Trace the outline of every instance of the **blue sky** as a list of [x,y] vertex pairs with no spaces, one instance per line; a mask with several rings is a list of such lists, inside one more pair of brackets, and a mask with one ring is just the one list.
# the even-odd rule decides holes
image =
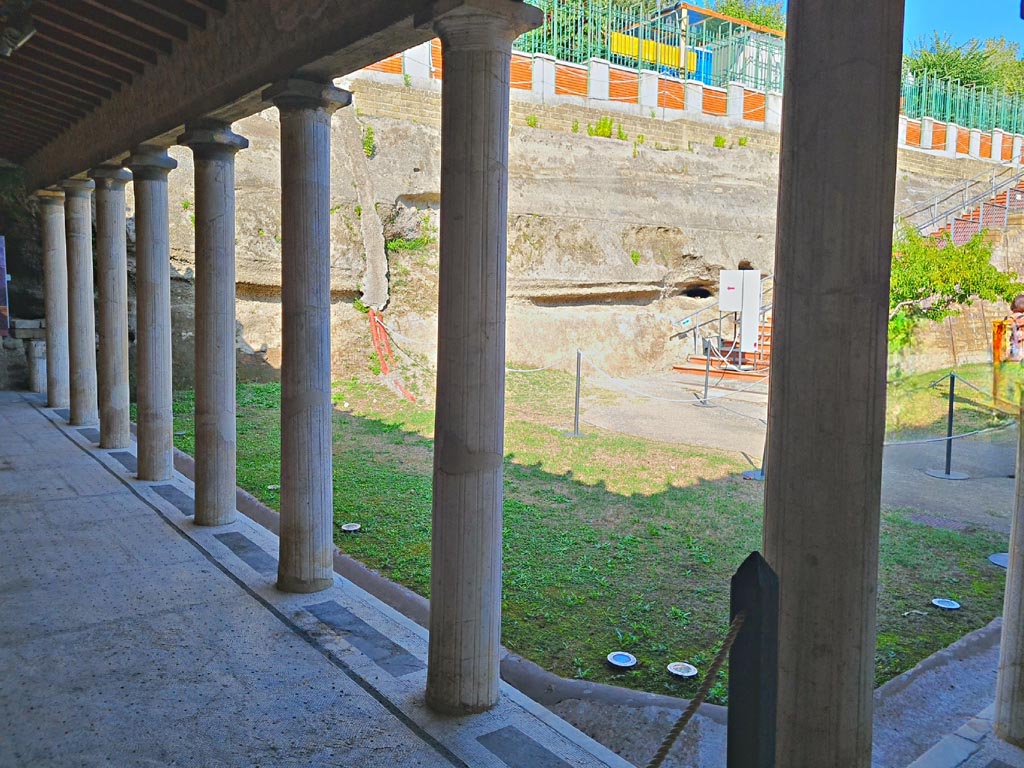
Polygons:
[[1020,0],[906,0],[905,33],[905,49],[923,35],[930,37],[933,30],[951,34],[954,42],[960,45],[973,37],[983,40],[987,38],[1004,36],[1009,40],[1018,42],[1024,52],[1024,21],[1020,16]]

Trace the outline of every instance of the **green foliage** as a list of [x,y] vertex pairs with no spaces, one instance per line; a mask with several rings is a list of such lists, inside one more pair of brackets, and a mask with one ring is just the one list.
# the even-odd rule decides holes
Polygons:
[[636,142],[642,146],[645,142],[645,135],[643,134],[639,134],[636,138]]
[[904,56],[904,66],[911,73],[919,75],[925,73],[979,87],[996,87],[1010,94],[1024,94],[1024,62],[1020,58],[1020,47],[1018,43],[1009,41],[1004,37],[987,39],[983,42],[973,38],[961,45],[954,45],[951,35],[942,35],[933,31],[931,40],[921,37]]
[[624,130],[621,124],[617,125],[616,135],[618,140],[624,141],[628,140],[628,134]]
[[411,87],[412,81],[411,75],[407,73],[403,74],[404,87]]
[[716,135],[713,143],[715,148],[725,148],[727,144],[726,138],[720,135]]
[[375,156],[377,149],[374,130],[371,126],[365,126],[362,135],[362,144],[364,153],[367,158],[371,158]]
[[183,211],[186,211],[190,209],[191,205],[191,201],[190,201],[186,199],[181,201],[181,206]]
[[354,212],[357,219],[361,219],[362,210],[362,206],[358,203],[354,208]]
[[739,137],[737,142],[739,147],[746,147],[749,141],[747,136]]
[[578,133],[580,128],[578,119],[574,119],[572,124],[572,128],[571,129],[573,133]]
[[612,135],[612,131],[614,126],[614,122],[610,116],[604,116],[598,120],[597,124],[588,124],[587,129],[588,135],[597,137],[610,138]]
[[333,215],[339,212],[341,208],[341,204],[337,204],[332,206],[329,208],[329,215]]
[[970,306],[976,298],[988,301],[1008,300],[1024,290],[1015,273],[1002,273],[990,263],[992,254],[991,245],[984,240],[984,233],[979,233],[964,245],[954,245],[947,235],[943,243],[931,237],[922,236],[915,229],[903,228],[894,242],[890,290],[889,332],[890,350],[897,350],[909,343],[914,326],[923,319],[937,321],[959,313],[961,306]]
[[759,0],[715,0],[712,7],[717,12],[775,30],[784,31],[786,26],[786,18],[782,2],[766,2]]
[[358,297],[353,300],[353,308],[357,311],[364,314],[368,313],[370,308],[362,302],[360,298]]
[[538,128],[538,119],[536,115],[530,115],[526,117],[526,126],[533,128]]
[[630,253],[630,259],[634,265],[638,265],[640,261],[642,256],[639,251],[634,249]]

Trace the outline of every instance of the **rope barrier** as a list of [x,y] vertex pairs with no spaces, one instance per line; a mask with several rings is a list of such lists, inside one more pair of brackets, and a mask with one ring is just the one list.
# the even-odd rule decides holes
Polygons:
[[743,625],[746,615],[745,611],[740,611],[733,619],[722,646],[711,665],[705,678],[697,693],[673,726],[653,757],[648,763],[646,768],[659,768],[663,763],[672,747],[696,712],[705,701],[720,671],[737,636]]
[[938,437],[934,438],[924,438],[916,440],[898,441],[887,441],[882,444],[886,447],[923,444],[944,442],[973,436],[990,432],[1002,430],[1016,423],[1013,419],[1000,425],[951,436]]

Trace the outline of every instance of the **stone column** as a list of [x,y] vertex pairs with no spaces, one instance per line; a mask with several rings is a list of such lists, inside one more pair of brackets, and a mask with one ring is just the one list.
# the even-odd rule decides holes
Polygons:
[[209,120],[186,124],[186,131],[177,141],[193,149],[195,170],[195,516],[196,525],[223,525],[232,522],[236,513],[236,420],[235,233],[234,167],[236,152],[249,146],[247,140],[232,132],[229,124]]
[[835,3],[793,2],[789,4],[783,130],[781,139],[774,316],[779,341],[772,353],[764,531],[764,554],[780,577],[779,674],[776,765],[867,768],[871,763],[880,490],[884,426],[888,308],[904,3],[900,0],[847,0]]
[[1015,164],[1019,165],[1022,161],[1022,154],[1024,154],[1024,136],[1018,135],[1014,135],[1012,139],[1012,156],[1011,161]]
[[[659,105],[659,93],[660,83],[659,72],[645,69],[639,72],[638,100],[640,106],[646,109],[657,109]],[[648,113],[642,116],[647,117]]]
[[282,354],[280,555],[277,588],[283,591],[305,593],[320,591],[333,585],[333,542],[332,419],[330,352],[330,230],[329,222],[331,113],[351,102],[351,94],[327,84],[293,78],[276,84],[264,91],[264,98],[279,107],[281,124]]
[[487,710],[498,701],[502,549],[502,506],[509,91],[511,41],[520,33],[540,24],[541,12],[533,6],[507,0],[474,0],[432,21],[443,45],[445,61],[442,96],[440,255],[430,629],[426,702],[434,711],[461,714]]
[[765,129],[777,132],[781,131],[782,117],[783,94],[777,92],[769,91],[766,95],[765,106]]
[[44,294],[46,321],[46,381],[47,403],[50,408],[67,408],[70,404],[68,317],[68,284],[64,204],[64,192],[40,191],[37,195],[40,208],[41,232],[44,263]]
[[1001,634],[993,729],[998,737],[1019,747],[1024,747],[1024,474],[1024,400],[1020,405],[1018,444],[1016,462],[1015,499],[1011,527],[1008,570],[1004,595],[1003,623]]
[[902,147],[907,145],[907,136],[908,118],[904,115],[899,115],[898,120],[898,146]]
[[995,128],[992,132],[992,143],[991,158],[997,162],[1002,162],[1002,153],[1006,134],[1002,129]]
[[109,449],[130,447],[130,422],[127,263],[126,238],[125,188],[132,175],[120,166],[104,165],[93,169],[90,175],[96,184],[96,216],[97,276],[99,299],[99,395],[100,447]]
[[736,125],[740,125],[740,121],[745,120],[745,88],[743,84],[739,82],[730,82],[727,87],[727,118]]
[[532,83],[532,93],[540,98],[542,103],[546,103],[555,97],[556,81],[556,57],[546,54],[536,53],[533,58]]
[[70,424],[75,425],[92,425],[98,422],[95,313],[95,298],[93,274],[92,231],[92,194],[95,184],[89,179],[71,179],[62,184],[65,191],[65,217],[68,271],[68,296],[70,383]]
[[156,481],[168,479],[173,473],[173,437],[171,347],[169,232],[167,176],[177,165],[162,146],[140,144],[124,163],[132,171],[135,202],[137,333],[136,347],[138,474],[140,480]]

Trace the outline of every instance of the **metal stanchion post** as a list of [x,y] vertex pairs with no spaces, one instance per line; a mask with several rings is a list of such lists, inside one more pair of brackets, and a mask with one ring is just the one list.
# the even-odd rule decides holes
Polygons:
[[961,480],[970,479],[968,474],[960,472],[951,471],[952,455],[953,424],[955,401],[955,388],[957,377],[956,373],[949,373],[949,385],[945,463],[944,470],[933,469],[925,470],[926,474],[932,477],[949,480]]
[[703,398],[699,399],[696,405],[703,407],[710,407],[709,398],[710,361],[711,351],[711,346],[709,338],[703,338],[703,350],[705,358],[705,374],[704,381]]
[[580,415],[581,370],[582,356],[581,349],[576,349],[576,375],[575,396],[574,419],[574,427],[572,433],[565,433],[565,437],[578,438],[583,436],[579,429]]

